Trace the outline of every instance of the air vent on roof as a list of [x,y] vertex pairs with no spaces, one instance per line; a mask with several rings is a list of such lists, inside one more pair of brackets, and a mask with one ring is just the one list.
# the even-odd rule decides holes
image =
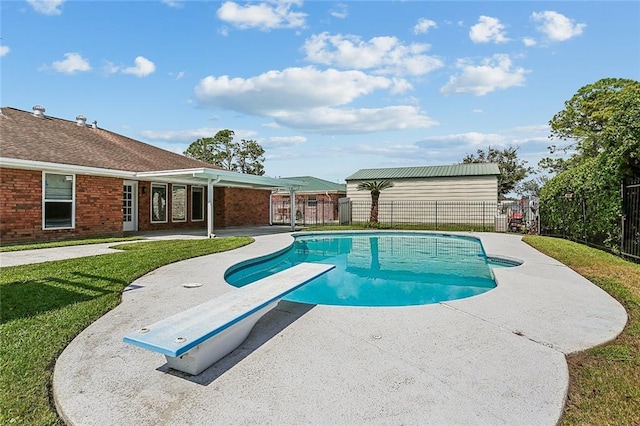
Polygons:
[[43,106],[39,105],[35,105],[32,109],[33,109],[33,115],[36,116],[40,117],[44,117],[45,108]]
[[97,122],[95,119],[92,123],[92,127],[93,129],[97,129]]
[[76,118],[76,124],[79,126],[85,127],[86,125],[86,117],[82,115],[78,115]]

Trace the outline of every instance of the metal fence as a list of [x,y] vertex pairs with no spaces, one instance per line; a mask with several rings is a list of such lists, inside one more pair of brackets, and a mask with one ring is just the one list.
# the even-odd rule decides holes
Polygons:
[[[310,200],[296,200],[295,209],[295,223],[302,226],[309,225],[334,225],[338,223],[338,204],[332,201],[320,199],[318,200]],[[272,224],[291,224],[291,213],[289,199],[282,201],[274,201],[271,206],[272,210],[271,219]]]
[[596,197],[588,197],[580,193],[570,193],[558,199],[551,211],[549,206],[541,205],[541,234],[568,239],[611,252],[636,262],[640,262],[640,177],[633,177],[625,180],[621,189],[621,203],[620,218],[616,215],[604,216],[602,212],[611,207],[606,205]]
[[640,262],[640,177],[635,177],[626,180],[623,185],[622,190],[622,195],[621,248],[621,254],[637,262]]
[[[487,202],[442,201],[380,201],[378,208],[378,223],[382,226],[396,227],[400,226],[405,228],[409,227],[424,228],[436,230],[471,230],[505,232],[510,231],[523,232],[530,227],[531,223],[530,215],[520,202],[507,203]],[[341,199],[339,209],[340,224],[365,224],[370,222],[371,202],[367,201],[350,201],[346,199]]]

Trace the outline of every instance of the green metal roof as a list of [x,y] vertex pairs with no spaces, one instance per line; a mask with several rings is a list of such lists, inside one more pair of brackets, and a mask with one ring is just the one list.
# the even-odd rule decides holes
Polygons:
[[[361,169],[344,180],[354,180],[402,179],[421,178],[472,176],[500,175],[498,164],[494,163],[471,163],[465,164],[412,167],[365,169]],[[295,178],[300,180],[303,178]]]
[[342,192],[346,193],[346,184],[340,184],[325,180],[309,176],[300,176],[295,178],[291,177],[281,178],[283,179],[307,182],[307,186],[302,187],[296,192],[312,192],[316,193],[331,192]]

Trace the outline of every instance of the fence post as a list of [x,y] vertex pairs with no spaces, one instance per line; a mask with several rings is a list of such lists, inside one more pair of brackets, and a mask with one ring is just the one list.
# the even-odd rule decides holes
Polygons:
[[435,230],[438,230],[438,202],[436,199],[435,204]]
[[482,218],[483,216],[482,222],[483,220],[483,231],[486,231],[485,222],[485,211],[486,203],[487,202],[483,201]]

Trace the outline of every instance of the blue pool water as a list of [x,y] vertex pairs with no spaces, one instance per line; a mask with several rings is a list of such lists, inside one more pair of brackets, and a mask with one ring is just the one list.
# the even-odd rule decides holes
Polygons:
[[336,268],[306,284],[288,295],[285,300],[314,304],[365,306],[402,306],[428,304],[474,296],[486,292],[496,286],[490,266],[510,266],[488,260],[479,240],[471,237],[405,232],[379,233],[327,233],[298,235],[290,248],[274,256],[240,264],[228,270],[225,279],[232,285],[240,287],[303,262],[334,264]]

